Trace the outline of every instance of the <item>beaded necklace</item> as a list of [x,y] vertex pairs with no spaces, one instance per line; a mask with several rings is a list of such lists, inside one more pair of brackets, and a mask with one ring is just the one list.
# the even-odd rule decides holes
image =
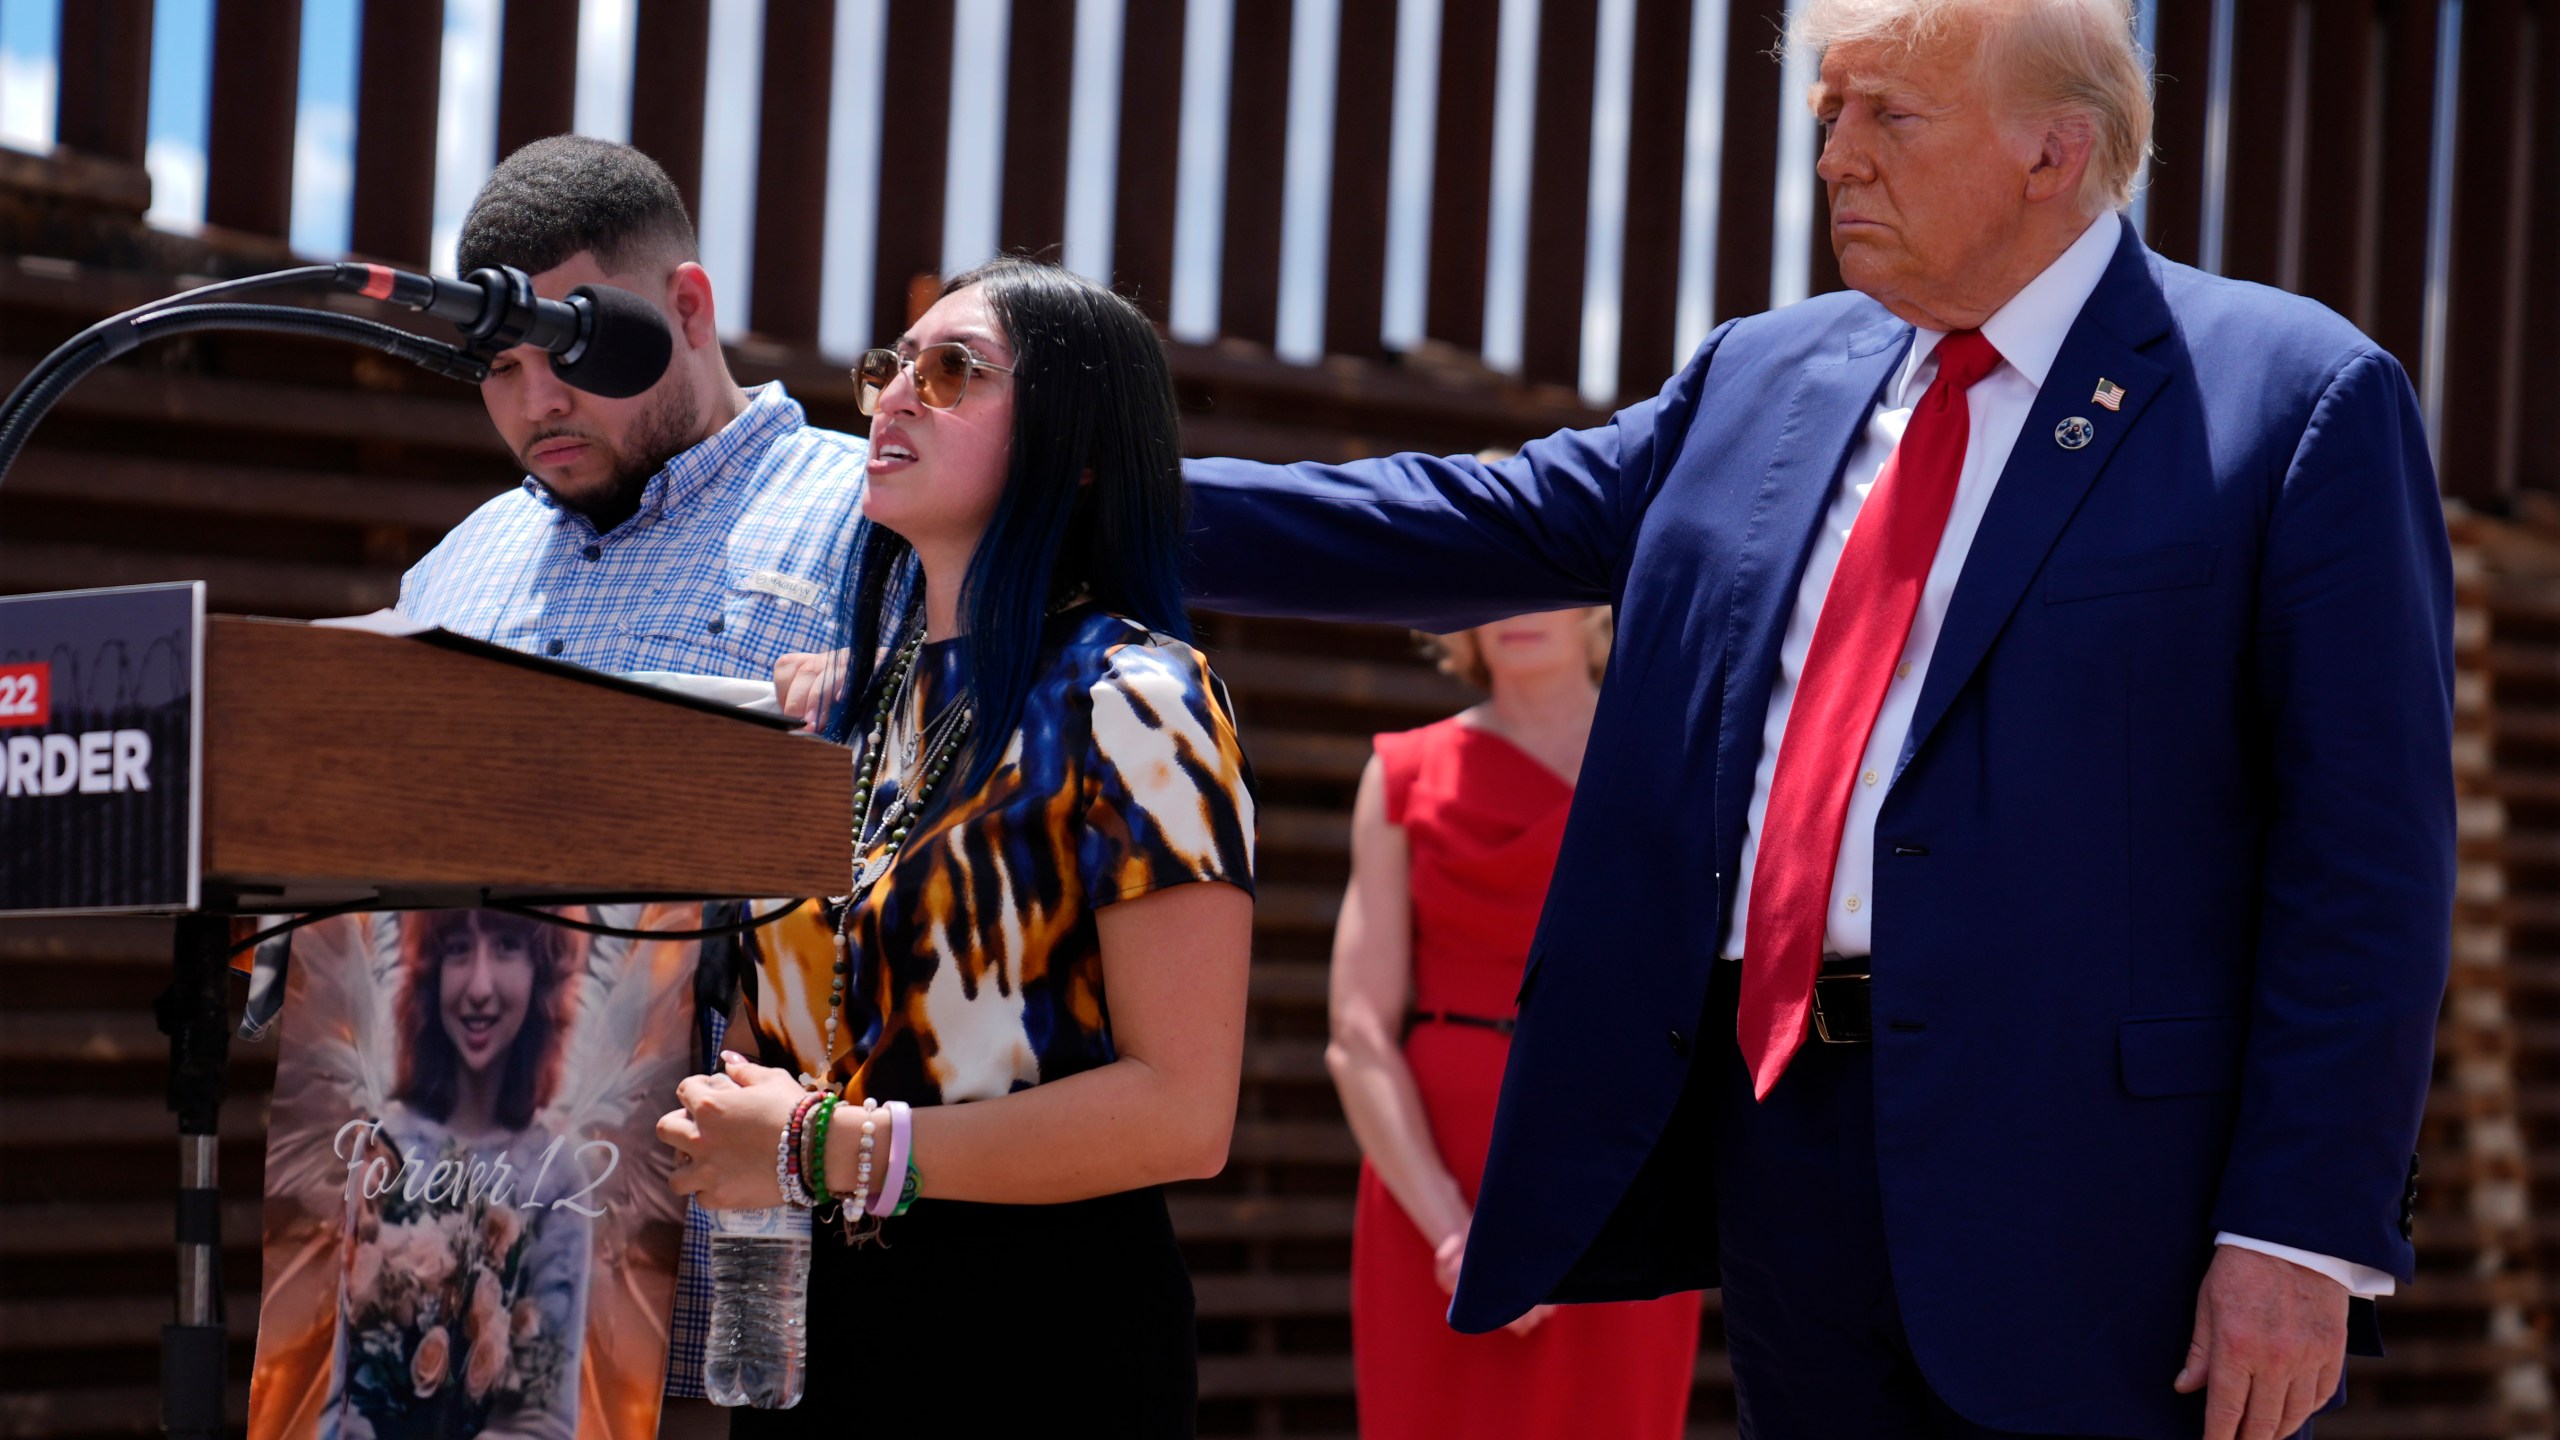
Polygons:
[[[891,663],[891,671],[855,762],[857,809],[851,832],[850,892],[842,898],[834,934],[834,960],[822,1055],[831,1065],[850,978],[849,919],[868,893],[891,870],[910,832],[974,723],[973,706],[956,698],[930,723],[916,724],[909,720],[915,669],[925,642],[921,606]],[[882,773],[891,735],[903,722],[912,726],[895,774]],[[881,780],[896,781],[896,797],[883,808],[879,794]],[[884,851],[875,858],[866,858],[875,848]],[[816,1077],[803,1077],[808,1084],[820,1084]]]
[[[974,724],[974,705],[955,697],[931,722],[918,723],[910,718],[914,672],[925,642],[924,608],[919,597],[915,615],[891,663],[891,670],[862,746],[855,758],[857,811],[852,833],[850,891],[842,900],[835,932],[829,1007],[824,1029],[824,1063],[832,1066],[851,970],[849,922],[857,906],[894,865],[914,823],[921,815]],[[882,767],[893,731],[902,721],[908,725],[897,774],[884,777]],[[1052,617],[1092,598],[1090,589],[1080,585],[1056,598],[1045,612]],[[884,811],[879,808],[877,782],[885,778],[901,780],[898,796]],[[878,859],[865,859],[867,851],[886,846]],[[818,1077],[803,1075],[804,1084],[821,1087]]]

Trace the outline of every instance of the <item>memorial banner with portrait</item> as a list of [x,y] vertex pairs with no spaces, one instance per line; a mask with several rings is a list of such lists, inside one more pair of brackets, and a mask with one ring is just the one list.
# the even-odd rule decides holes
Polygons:
[[[693,1062],[697,941],[597,937],[516,914],[486,910],[346,915],[292,934],[265,1177],[262,1298],[248,1432],[252,1440],[417,1440],[481,1436],[645,1440],[657,1430],[683,1210],[666,1186],[672,1155],[651,1132]],[[703,923],[700,905],[568,907],[558,914],[621,928],[690,931]]]

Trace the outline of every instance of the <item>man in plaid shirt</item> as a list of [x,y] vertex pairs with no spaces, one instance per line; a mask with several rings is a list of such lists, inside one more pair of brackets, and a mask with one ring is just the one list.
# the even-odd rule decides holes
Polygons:
[[[567,135],[527,145],[502,162],[477,197],[459,238],[458,270],[510,264],[531,273],[537,293],[557,298],[578,284],[613,284],[657,301],[676,340],[668,371],[650,391],[622,401],[592,396],[561,383],[543,352],[522,346],[498,356],[481,391],[494,425],[528,473],[521,485],[486,502],[403,577],[400,610],[446,629],[598,670],[678,672],[769,680],[782,654],[840,649],[838,615],[858,546],[866,445],[862,439],[811,427],[778,381],[745,391],[730,377],[718,339],[713,297],[680,196],[661,168],[635,149]],[[690,1205],[666,1377],[669,1397],[699,1397],[709,1304],[708,1238]],[[669,1404],[662,1434],[723,1432],[725,1415],[699,1400]],[[726,1016],[705,1006],[703,1059],[717,1057]]]

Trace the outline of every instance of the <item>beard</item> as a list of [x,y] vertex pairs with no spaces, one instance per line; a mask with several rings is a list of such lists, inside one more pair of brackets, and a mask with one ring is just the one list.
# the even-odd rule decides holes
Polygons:
[[550,439],[570,434],[599,446],[608,465],[607,478],[592,487],[573,494],[534,477],[556,504],[585,516],[599,533],[611,529],[636,512],[649,481],[676,456],[705,438],[695,433],[700,413],[691,377],[670,374],[619,444],[583,430],[557,429],[536,434],[523,447],[525,455]]

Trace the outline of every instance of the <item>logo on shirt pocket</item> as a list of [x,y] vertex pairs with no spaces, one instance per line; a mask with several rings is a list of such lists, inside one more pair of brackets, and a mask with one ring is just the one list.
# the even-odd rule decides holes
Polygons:
[[808,608],[819,608],[824,597],[820,587],[810,581],[773,570],[762,570],[751,573],[738,581],[738,588],[774,596]]

